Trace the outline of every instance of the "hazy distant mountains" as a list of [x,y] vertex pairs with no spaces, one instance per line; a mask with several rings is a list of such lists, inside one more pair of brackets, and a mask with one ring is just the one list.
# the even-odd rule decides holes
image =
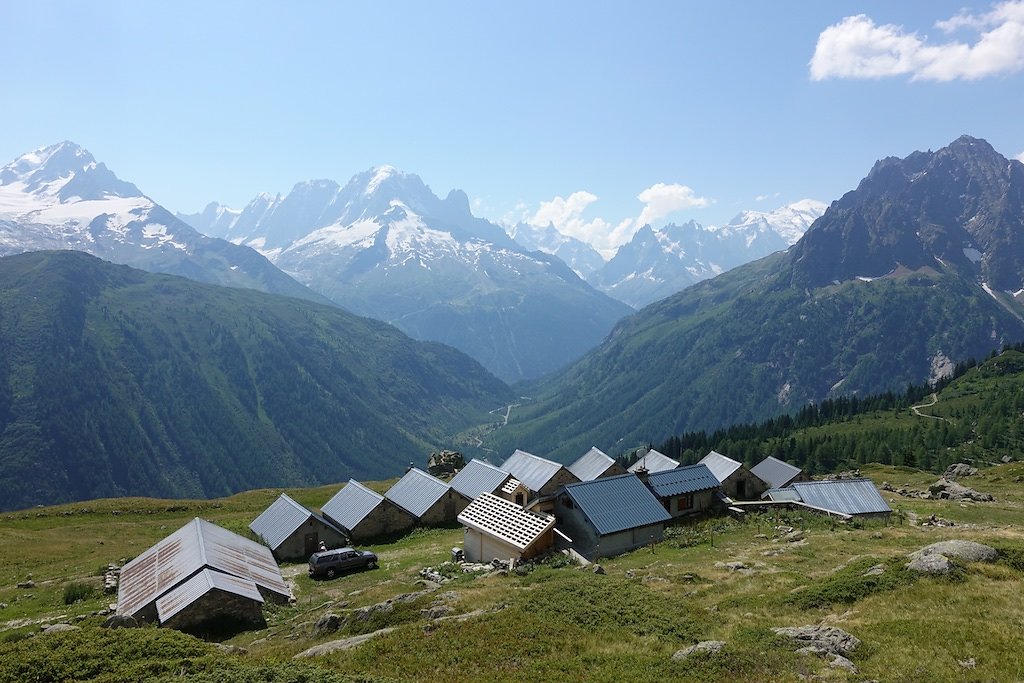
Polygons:
[[68,141],[31,152],[0,168],[0,256],[43,249],[71,249],[85,251],[104,259],[153,271],[181,275],[204,282],[243,287],[321,301],[327,301],[290,278],[255,251],[203,235],[148,198],[135,186],[119,179],[103,164],[96,161],[86,150]]
[[0,509],[112,496],[208,497],[256,487],[308,485],[396,475],[407,464],[451,444],[451,434],[487,420],[487,410],[511,401],[511,391],[467,356],[445,345],[413,341],[390,325],[352,315],[338,308],[239,288],[220,287],[111,264],[77,251],[27,253],[0,258]]
[[440,200],[417,176],[381,166],[356,175],[344,187],[326,179],[299,183],[285,196],[260,195],[241,211],[233,214],[213,205],[194,218],[198,228],[258,250],[302,283],[355,312],[392,323],[415,338],[444,342],[468,353],[501,378],[510,381],[537,377],[562,367],[598,343],[630,308],[589,286],[558,258],[522,247],[496,225],[472,215],[466,195],[457,190]]
[[660,440],[673,434],[768,418],[830,396],[882,392],[933,379],[952,369],[953,362],[983,355],[1005,343],[1024,340],[1024,163],[1000,156],[986,141],[964,136],[941,150],[879,161],[859,185],[830,206],[793,248],[732,270],[651,305],[621,322],[602,345],[545,384],[538,401],[514,414],[514,422],[489,445],[501,451],[512,446],[568,457],[595,444],[607,451]]

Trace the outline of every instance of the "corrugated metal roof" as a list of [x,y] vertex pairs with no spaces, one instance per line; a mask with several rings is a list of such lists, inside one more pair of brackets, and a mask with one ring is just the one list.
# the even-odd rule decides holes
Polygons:
[[762,495],[762,499],[766,498],[774,502],[802,502],[799,494],[795,489],[789,488],[784,488],[782,489],[771,489],[767,491]]
[[783,461],[770,456],[763,460],[752,468],[751,472],[756,476],[768,484],[773,488],[780,488],[785,486],[801,473],[801,469]]
[[712,449],[698,464],[705,464],[719,482],[723,482],[743,465],[741,463],[717,452]]
[[120,576],[117,610],[118,614],[133,615],[204,567],[208,567],[249,580],[269,591],[290,599],[291,593],[284,581],[269,548],[199,518],[195,519],[142,553],[122,568]]
[[564,466],[560,464],[518,449],[503,463],[501,468],[515,476],[532,492],[540,491],[557,473]]
[[555,517],[526,510],[511,502],[485,492],[470,503],[458,517],[458,521],[468,527],[501,540],[517,548],[521,551],[529,547],[544,533],[555,525]]
[[158,599],[156,604],[159,622],[165,622],[209,592],[215,589],[235,594],[261,603],[264,602],[256,584],[250,580],[228,575],[223,573],[204,569],[190,579],[168,592]]
[[892,511],[870,479],[848,479],[805,482],[796,482],[791,485],[797,492],[804,503],[822,509],[853,515],[860,514],[887,513]]
[[648,480],[648,485],[658,497],[666,497],[706,490],[719,488],[720,483],[703,463],[650,474]]
[[473,459],[449,481],[449,485],[454,489],[471,500],[476,498],[483,493],[492,493],[501,488],[512,475],[488,463],[477,459]]
[[566,485],[564,489],[576,506],[591,522],[600,535],[605,535],[631,529],[669,521],[671,518],[659,501],[635,474],[626,474]]
[[610,467],[615,464],[614,460],[598,448],[592,447],[589,451],[573,463],[566,468],[581,481],[589,481],[598,478]]
[[423,471],[416,468],[412,468],[386,492],[385,497],[418,518],[428,511],[436,502],[450,490],[449,485]]
[[627,471],[634,473],[642,469],[646,469],[649,473],[658,472],[677,468],[680,463],[657,451],[658,450],[651,449],[628,468]]
[[250,524],[249,528],[267,544],[272,550],[276,550],[291,534],[313,516],[312,512],[283,493]]
[[384,501],[384,496],[369,489],[356,480],[351,480],[321,508],[325,516],[345,529],[351,531],[375,508]]

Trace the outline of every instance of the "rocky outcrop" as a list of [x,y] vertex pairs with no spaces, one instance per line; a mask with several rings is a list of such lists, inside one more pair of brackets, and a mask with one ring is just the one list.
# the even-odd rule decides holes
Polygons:
[[929,574],[942,574],[949,573],[955,567],[950,559],[957,559],[966,562],[983,562],[988,563],[995,562],[999,556],[998,551],[989,546],[971,541],[959,540],[951,540],[934,543],[908,555],[911,561],[906,565],[907,570]]
[[975,476],[978,472],[977,468],[964,463],[956,463],[950,465],[943,474],[943,478],[954,481],[962,477]]
[[673,654],[672,659],[676,661],[683,661],[692,655],[697,654],[714,654],[720,652],[726,645],[726,641],[702,641],[694,645],[677,651]]
[[443,450],[438,453],[432,453],[428,459],[427,468],[428,473],[436,477],[450,476],[454,474],[465,467],[465,462],[463,456],[460,452],[448,450]]
[[297,654],[292,658],[300,659],[320,656],[353,648],[374,638],[388,633],[394,630],[394,627],[385,628],[369,633],[338,640],[332,641],[315,646]]
[[929,497],[933,499],[946,499],[958,501],[967,500],[986,502],[990,502],[995,499],[991,494],[978,492],[973,489],[964,486],[954,481],[943,478],[929,486]]

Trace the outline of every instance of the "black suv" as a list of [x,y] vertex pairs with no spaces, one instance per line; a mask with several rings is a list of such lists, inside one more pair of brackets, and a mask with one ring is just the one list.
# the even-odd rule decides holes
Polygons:
[[361,551],[348,547],[316,552],[310,556],[308,573],[310,577],[324,577],[332,579],[342,572],[347,570],[359,568],[376,568],[378,563],[376,554],[369,551]]

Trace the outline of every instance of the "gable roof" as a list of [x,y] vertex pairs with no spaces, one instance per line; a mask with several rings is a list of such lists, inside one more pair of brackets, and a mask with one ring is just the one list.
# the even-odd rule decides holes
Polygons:
[[581,481],[589,481],[598,478],[610,467],[615,464],[615,460],[596,447],[592,447],[589,451],[567,467],[569,471]]
[[323,513],[337,524],[350,531],[354,529],[379,505],[384,501],[384,496],[366,487],[356,480],[351,480],[321,508]]
[[861,514],[890,513],[891,509],[870,479],[857,479],[831,480],[792,483],[792,488],[798,493],[805,504],[827,510],[852,515]]
[[156,603],[158,618],[161,623],[168,620],[209,592],[215,589],[241,596],[260,603],[264,601],[255,583],[249,580],[215,571],[204,569],[190,579],[160,597]]
[[468,505],[458,516],[458,521],[468,527],[498,539],[522,551],[529,547],[543,534],[555,525],[555,517],[538,513],[524,509],[514,503],[485,492]]
[[634,473],[644,468],[650,473],[674,469],[679,466],[679,462],[663,454],[656,450],[651,449],[628,468],[627,471]]
[[736,471],[742,466],[742,463],[732,459],[713,450],[712,449],[698,464],[705,464],[719,482],[724,482]]
[[801,473],[801,469],[769,455],[763,460],[752,468],[751,472],[756,476],[768,484],[772,488],[778,488],[783,487],[790,482]]
[[273,593],[290,598],[291,593],[282,576],[269,548],[204,520],[196,518],[142,553],[121,569],[116,613],[133,615],[205,567],[250,580],[256,585]]
[[564,466],[560,464],[518,449],[503,463],[501,469],[510,473],[518,479],[531,491],[540,491],[557,473]]
[[272,550],[277,550],[291,535],[311,518],[315,519],[325,525],[335,529],[334,525],[300,504],[283,492],[274,502],[249,525],[250,530],[265,541]]
[[423,471],[416,468],[412,468],[384,494],[386,498],[412,514],[417,518],[421,517],[443,496],[451,490],[449,485]]
[[459,493],[472,500],[476,498],[483,493],[492,493],[500,488],[513,475],[481,460],[473,459],[447,483]]
[[571,498],[575,505],[592,524],[600,535],[604,535],[664,522],[672,519],[660,502],[635,474],[619,475],[566,485],[563,490]]
[[658,497],[666,497],[719,488],[720,483],[703,463],[654,473],[649,476],[647,484]]

